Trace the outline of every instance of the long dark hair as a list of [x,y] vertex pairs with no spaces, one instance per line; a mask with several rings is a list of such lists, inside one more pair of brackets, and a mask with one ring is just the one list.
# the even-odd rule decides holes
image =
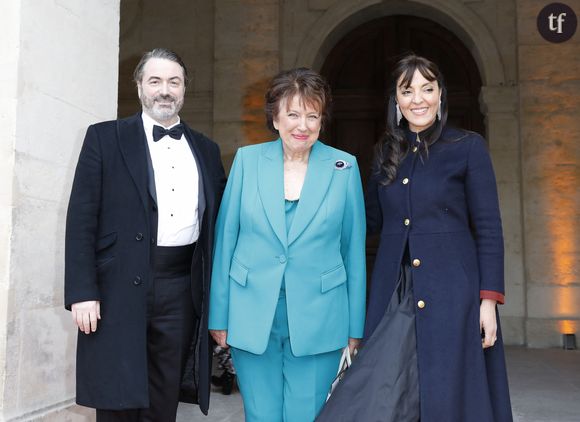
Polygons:
[[376,147],[376,171],[385,178],[380,182],[386,186],[396,179],[398,169],[401,162],[409,152],[410,145],[405,136],[405,128],[409,128],[407,120],[403,117],[399,123],[397,119],[396,106],[397,83],[401,78],[400,86],[409,87],[412,81],[414,74],[417,70],[429,81],[436,81],[441,91],[441,116],[427,129],[421,133],[422,148],[421,155],[427,158],[429,147],[439,139],[443,128],[446,124],[448,112],[447,107],[447,92],[442,75],[437,65],[426,58],[413,54],[407,54],[397,62],[391,74],[391,80],[389,84],[388,96],[386,130]]

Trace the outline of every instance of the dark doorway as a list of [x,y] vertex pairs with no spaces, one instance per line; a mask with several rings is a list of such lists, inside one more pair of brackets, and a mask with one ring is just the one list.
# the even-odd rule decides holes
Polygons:
[[[475,61],[467,48],[454,34],[442,26],[428,19],[409,16],[390,16],[371,21],[356,28],[339,41],[327,57],[321,71],[331,86],[333,97],[333,109],[332,122],[321,137],[326,143],[354,154],[359,164],[364,186],[369,175],[374,145],[384,130],[386,114],[386,86],[389,80],[389,73],[400,54],[411,51],[428,58],[438,64],[445,78],[448,91],[449,115],[448,120],[449,124],[485,135],[483,116],[480,112],[478,98],[481,87],[481,79]],[[378,235],[367,238],[367,273],[370,278],[378,244]]]
[[326,143],[354,154],[359,162],[363,182],[368,178],[372,158],[373,146],[384,130],[386,105],[386,85],[389,79],[389,72],[398,57],[405,52],[411,51],[428,58],[439,65],[446,79],[449,101],[449,124],[484,134],[483,116],[479,109],[478,97],[481,87],[481,80],[477,66],[469,51],[454,34],[442,26],[427,19],[409,16],[390,16],[368,22],[353,30],[337,43],[326,59],[321,71],[331,86],[333,95],[333,111],[332,122],[322,137]]

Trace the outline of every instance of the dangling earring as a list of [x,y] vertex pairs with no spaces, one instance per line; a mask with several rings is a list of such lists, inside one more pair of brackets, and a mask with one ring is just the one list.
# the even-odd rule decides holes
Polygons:
[[440,122],[441,120],[441,98],[439,101],[439,106],[437,112],[437,117]]
[[399,107],[398,103],[396,103],[396,121],[398,126],[400,125],[400,121],[401,121],[403,117]]

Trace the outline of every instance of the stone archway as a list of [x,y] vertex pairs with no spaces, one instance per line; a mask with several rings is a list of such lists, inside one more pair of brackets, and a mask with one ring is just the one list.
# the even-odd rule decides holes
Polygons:
[[480,70],[484,86],[505,85],[505,74],[496,43],[491,34],[479,17],[462,3],[439,0],[424,0],[383,2],[375,0],[367,0],[355,3],[349,2],[338,2],[324,13],[305,36],[296,56],[294,65],[304,65],[320,70],[328,53],[337,42],[353,29],[364,23],[377,18],[394,15],[408,15],[430,19],[449,29],[469,48]]

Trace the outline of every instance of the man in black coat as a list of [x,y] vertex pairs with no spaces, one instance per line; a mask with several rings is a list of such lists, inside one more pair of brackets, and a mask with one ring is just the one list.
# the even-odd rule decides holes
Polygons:
[[149,421],[162,422],[175,420],[178,401],[198,403],[202,412],[208,413],[211,358],[207,326],[208,299],[215,219],[226,180],[218,146],[180,121],[178,114],[183,104],[187,77],[186,67],[178,55],[167,49],[155,49],[145,54],[136,68],[134,75],[143,112],[128,118],[95,124],[88,128],[77,166],[67,215],[65,263],[65,305],[79,329],[77,349],[77,404],[97,408],[97,421]]

